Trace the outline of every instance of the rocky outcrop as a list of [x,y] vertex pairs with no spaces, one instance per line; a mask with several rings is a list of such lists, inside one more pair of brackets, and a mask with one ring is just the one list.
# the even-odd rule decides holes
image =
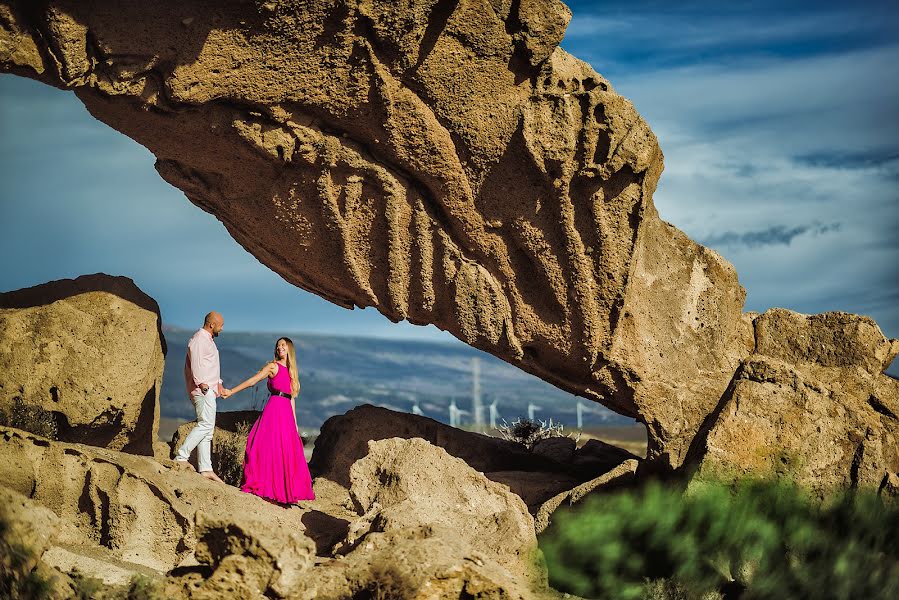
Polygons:
[[364,516],[351,525],[347,542],[351,547],[370,532],[386,532],[410,527],[441,526],[451,531],[464,546],[485,554],[516,576],[527,579],[532,577],[536,542],[533,522],[523,501],[503,485],[492,482],[462,461],[423,440],[395,438],[370,442],[370,453],[352,466],[350,495],[358,512]]
[[[420,438],[444,450],[451,456],[462,460],[469,467],[484,474],[489,480],[506,485],[525,502],[531,514],[535,514],[545,501],[613,469],[627,460],[636,460],[635,456],[619,448],[592,440],[579,449],[574,449],[574,440],[565,437],[545,442],[543,453],[528,450],[521,444],[451,427],[429,418],[367,405],[363,405],[326,420],[316,441],[310,467],[314,476],[332,481],[346,488],[350,487],[350,468],[369,454],[369,441],[396,438]],[[563,446],[563,452],[550,452],[549,447]]]
[[75,91],[93,115],[153,151],[161,177],[183,190],[191,202],[218,217],[237,241],[286,280],[344,307],[374,307],[392,320],[434,325],[562,388],[648,423],[651,459],[667,469],[680,464],[705,415],[712,412],[738,364],[751,350],[751,330],[741,315],[744,294],[733,268],[717,254],[698,245],[659,218],[651,198],[662,169],[662,154],[648,125],[602,76],[558,47],[571,13],[557,0],[389,3],[351,0],[301,5],[289,0],[262,2],[192,0],[177,6],[130,0],[109,11],[96,3],[0,1],[0,69]]
[[876,324],[868,318],[844,313],[830,313],[808,316],[774,308],[755,319],[756,351],[739,367],[717,410],[709,417],[691,452],[690,465],[695,465],[697,481],[709,477],[730,479],[741,476],[787,477],[822,496],[834,491],[859,487],[871,489],[885,488],[899,470],[899,382],[883,374],[899,350],[899,341],[885,339]]
[[204,597],[216,598],[235,597],[243,598],[288,597],[314,563],[314,543],[300,531],[288,531],[274,532],[245,515],[230,515],[226,518],[209,518],[202,511],[196,514],[196,529],[198,540],[195,554],[198,561],[212,569],[212,574],[199,585],[189,587],[191,597]]
[[99,548],[112,560],[138,571],[144,567],[163,574],[193,555],[198,539],[194,521],[197,511],[202,511],[208,519],[229,518],[249,511],[253,513],[257,535],[276,536],[278,531],[303,530],[299,514],[293,514],[234,488],[211,482],[194,473],[171,469],[149,457],[137,456],[84,445],[55,442],[11,428],[0,428],[0,485],[21,494],[54,513],[67,526],[57,532],[59,544],[68,548]]
[[16,401],[40,407],[54,420],[60,440],[94,445],[140,454],[152,455],[159,425],[159,398],[166,348],[161,326],[159,306],[128,278],[98,274],[46,283],[31,288],[0,294],[0,409],[10,415]]
[[[559,595],[546,587],[546,574],[535,559],[536,543],[532,519],[522,501],[502,485],[490,481],[444,451],[421,440],[392,439],[373,442],[372,452],[354,466],[349,511],[345,489],[326,480],[315,480],[316,502],[286,509],[153,459],[84,445],[55,442],[11,428],[0,428],[0,498],[8,508],[21,503],[43,570],[57,575],[79,568],[111,585],[123,585],[135,574],[151,575],[172,599],[232,597],[262,598],[435,597],[555,598]],[[324,538],[337,539],[337,555]]]
[[389,438],[420,438],[443,449],[452,456],[461,459],[474,470],[486,473],[500,471],[551,472],[564,471],[567,465],[529,451],[521,444],[452,427],[430,418],[368,405],[361,405],[343,414],[329,418],[322,426],[310,464],[311,473],[317,477],[324,477],[346,487],[350,487],[350,466],[369,453],[369,442]]

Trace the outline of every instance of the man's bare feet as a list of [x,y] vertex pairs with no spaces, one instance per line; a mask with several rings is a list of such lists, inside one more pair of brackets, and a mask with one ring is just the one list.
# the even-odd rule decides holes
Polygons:
[[200,475],[210,480],[215,481],[221,483],[225,483],[212,471],[200,471]]
[[193,471],[194,467],[187,461],[174,459],[172,462],[175,468],[181,470],[188,470]]

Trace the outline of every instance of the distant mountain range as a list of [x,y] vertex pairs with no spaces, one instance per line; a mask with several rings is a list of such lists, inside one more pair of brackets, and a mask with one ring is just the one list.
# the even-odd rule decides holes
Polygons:
[[[460,417],[463,424],[472,421],[473,360],[478,358],[484,419],[489,422],[489,403],[496,401],[499,417],[511,423],[516,417],[527,417],[529,404],[536,405],[535,418],[562,423],[568,428],[575,427],[577,398],[488,354],[462,344],[300,334],[288,335],[296,342],[302,392],[297,402],[298,421],[304,430],[316,430],[328,418],[365,402],[409,413],[416,403],[425,416],[448,423],[451,403],[468,412]],[[238,333],[227,331],[217,338],[225,386],[232,387],[254,374],[271,358],[277,335],[268,333]],[[194,330],[165,327],[164,332],[168,349],[161,395],[161,416],[190,421],[196,417],[184,387],[183,365],[187,342]],[[582,399],[584,427],[633,424],[633,419],[621,416],[595,403]],[[268,397],[264,381],[254,390],[250,388],[231,398],[219,401],[219,411],[260,408]]]

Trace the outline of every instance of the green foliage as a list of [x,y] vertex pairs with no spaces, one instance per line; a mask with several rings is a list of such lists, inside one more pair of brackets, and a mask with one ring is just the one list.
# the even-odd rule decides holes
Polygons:
[[104,592],[108,589],[101,579],[92,577],[74,568],[70,575],[73,587],[74,598],[78,600],[97,600],[101,597],[105,596]]
[[10,412],[0,411],[0,424],[36,434],[52,440],[57,439],[58,427],[52,412],[45,410],[40,406],[26,403],[19,397],[15,397]]
[[0,598],[37,600],[50,597],[51,583],[36,572],[37,558],[32,550],[22,543],[15,534],[4,511],[0,510]]
[[799,488],[780,482],[744,481],[733,488],[709,483],[688,494],[653,482],[640,489],[591,498],[580,510],[557,514],[541,541],[553,587],[582,596],[616,599],[661,598],[867,598],[899,598],[899,508],[884,505],[878,497],[869,493],[845,494],[822,506],[810,500]]
[[212,457],[213,469],[225,483],[236,487],[241,485],[243,476],[243,461],[248,437],[251,426],[247,421],[236,424],[236,432],[217,431],[214,451]]
[[161,600],[164,596],[164,592],[161,583],[148,577],[141,575],[134,575],[131,580],[124,596],[125,600]]

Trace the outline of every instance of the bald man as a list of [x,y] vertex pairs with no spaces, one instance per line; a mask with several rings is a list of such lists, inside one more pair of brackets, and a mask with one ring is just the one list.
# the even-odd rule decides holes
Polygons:
[[211,445],[215,423],[216,411],[216,398],[222,395],[223,389],[220,373],[219,355],[214,339],[223,330],[224,320],[220,313],[213,311],[206,315],[203,327],[194,334],[189,342],[184,366],[185,382],[188,393],[195,407],[197,418],[197,425],[187,436],[177,452],[175,460],[181,464],[186,465],[192,451],[197,447],[198,455],[198,470],[201,475],[213,481],[223,481],[213,472],[211,460]]

